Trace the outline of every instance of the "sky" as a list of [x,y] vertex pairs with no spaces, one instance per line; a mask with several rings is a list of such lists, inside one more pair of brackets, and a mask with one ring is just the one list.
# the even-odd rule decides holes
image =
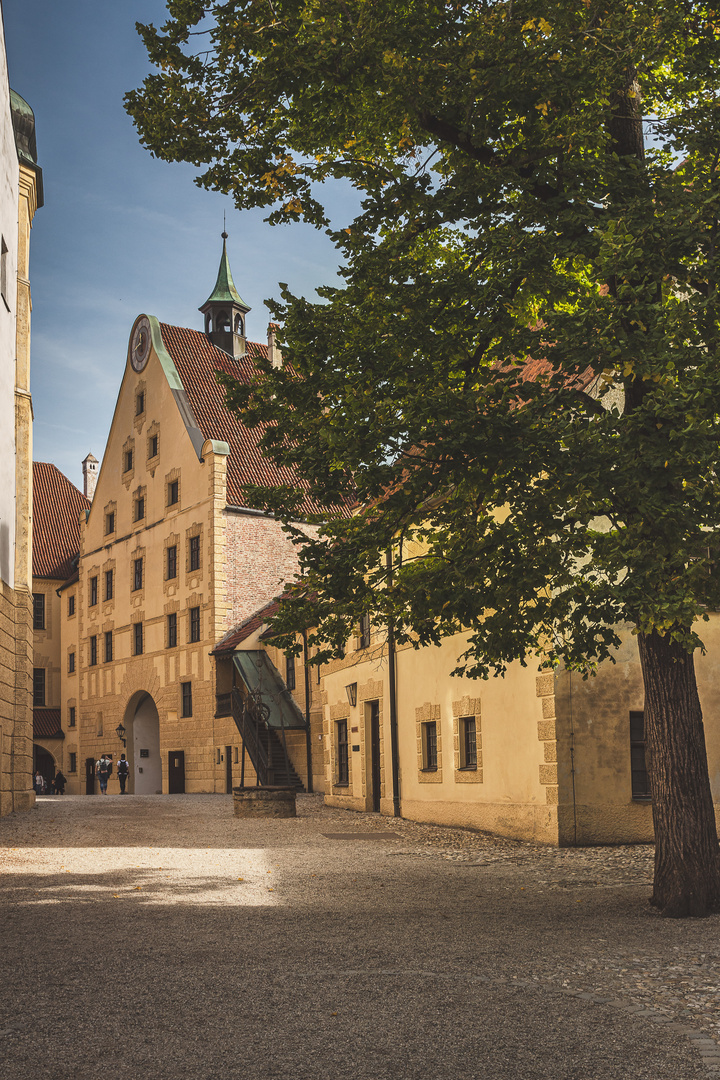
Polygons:
[[[265,342],[269,314],[262,301],[279,294],[278,281],[287,281],[292,291],[310,297],[317,286],[335,281],[338,257],[323,233],[301,224],[268,227],[261,211],[237,211],[229,197],[197,188],[192,166],[157,161],[143,148],[122,103],[124,93],[139,86],[151,68],[134,22],[163,24],[167,12],[165,2],[151,0],[2,0],[11,87],[29,102],[35,113],[39,164],[43,170],[45,204],[36,214],[31,240],[30,277],[33,302],[31,352],[35,460],[51,462],[82,488],[81,462],[90,451],[101,460],[126,361],[129,334],[137,314],[146,313],[173,324],[202,330],[202,317],[197,310],[213,289],[221,253],[224,210],[227,216],[228,250],[235,284],[251,310],[247,322],[248,338]],[[329,203],[336,222],[350,217],[350,196],[336,188]]]

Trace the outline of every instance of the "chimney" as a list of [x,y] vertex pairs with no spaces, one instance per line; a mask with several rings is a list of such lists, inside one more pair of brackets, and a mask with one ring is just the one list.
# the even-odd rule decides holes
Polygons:
[[83,490],[85,497],[92,501],[97,483],[99,462],[90,452],[82,462],[83,480]]
[[268,350],[268,360],[273,368],[281,368],[283,363],[282,353],[276,343],[275,332],[278,328],[278,325],[274,323],[269,323],[267,332]]

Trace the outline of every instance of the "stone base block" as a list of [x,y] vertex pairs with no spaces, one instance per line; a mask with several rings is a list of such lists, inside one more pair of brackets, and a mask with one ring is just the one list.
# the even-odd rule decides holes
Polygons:
[[250,818],[283,818],[296,817],[296,792],[294,788],[269,786],[269,787],[233,788],[234,816]]

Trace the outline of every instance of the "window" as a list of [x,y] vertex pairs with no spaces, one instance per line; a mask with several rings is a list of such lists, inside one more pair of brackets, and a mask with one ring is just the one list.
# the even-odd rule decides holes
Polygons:
[[182,717],[188,717],[192,716],[192,686],[190,682],[185,682],[181,684],[182,698],[182,709],[181,713]]
[[360,649],[368,648],[370,645],[371,629],[370,618],[369,614],[366,614],[361,617],[360,623],[359,644]]
[[190,642],[199,642],[201,637],[200,628],[200,607],[194,607],[190,609]]
[[45,700],[46,686],[46,674],[45,669],[39,668],[33,668],[33,706],[44,706],[46,702]]
[[133,466],[133,450],[126,450],[124,456],[124,471],[127,472],[132,470]]
[[90,638],[90,656],[89,663],[91,667],[97,664],[97,636],[93,634]]
[[113,571],[112,569],[105,572],[105,600],[107,601],[113,599]]
[[142,623],[134,623],[134,655],[143,655],[143,627]]
[[69,719],[68,723],[69,727],[76,727],[76,706],[69,706]]
[[68,616],[73,616],[75,613],[75,595],[73,594],[68,597]]
[[285,680],[288,690],[294,690],[296,686],[295,665],[295,655],[286,655],[286,675]]
[[105,530],[106,535],[112,534],[115,530],[115,513],[113,512],[106,513]]
[[33,630],[45,630],[45,595],[36,593],[33,596]]
[[649,800],[651,793],[646,758],[646,747],[644,727],[644,711],[630,711],[630,743],[632,799]]
[[139,391],[136,396],[136,416],[139,416],[143,414],[145,410],[145,396],[144,391]]
[[77,770],[77,752],[69,752],[69,772],[74,774]]
[[189,545],[189,564],[190,571],[198,570],[200,567],[200,536],[195,536],[190,538]]
[[112,631],[107,631],[105,634],[105,663],[113,661],[113,635]]
[[429,771],[436,771],[438,766],[437,753],[437,723],[434,721],[422,724],[423,760],[423,769]]
[[155,458],[158,454],[158,435],[152,435],[149,440],[149,458]]
[[459,733],[460,737],[460,769],[477,769],[477,742],[476,721],[475,717],[465,717],[460,719],[459,725],[460,729]]
[[75,652],[73,651],[68,654],[68,673],[75,673]]
[[177,578],[177,547],[174,545],[167,548],[167,580]]
[[337,785],[349,785],[348,730],[347,719],[336,721],[337,759]]
[[0,238],[0,293],[8,311],[10,311],[10,298],[8,286],[8,248],[4,236]]
[[170,613],[167,617],[167,647],[170,648],[176,647],[177,643],[177,613]]
[[89,581],[90,590],[89,602],[89,606],[93,606],[97,605],[98,599],[98,580],[97,576],[92,576]]
[[141,590],[143,586],[143,560],[142,557],[134,560],[133,585],[133,591]]
[[176,505],[179,501],[179,480],[174,480],[168,484],[168,505]]
[[144,519],[145,515],[145,500],[143,496],[139,496],[135,501],[135,521],[139,521]]

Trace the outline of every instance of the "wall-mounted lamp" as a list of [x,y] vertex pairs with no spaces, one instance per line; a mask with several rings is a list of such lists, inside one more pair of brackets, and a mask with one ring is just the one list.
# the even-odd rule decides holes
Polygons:
[[126,730],[121,721],[115,730],[118,738],[118,739],[122,741],[124,748],[127,745],[126,740]]
[[353,683],[345,686],[348,701],[351,707],[355,707],[357,702],[357,683]]

